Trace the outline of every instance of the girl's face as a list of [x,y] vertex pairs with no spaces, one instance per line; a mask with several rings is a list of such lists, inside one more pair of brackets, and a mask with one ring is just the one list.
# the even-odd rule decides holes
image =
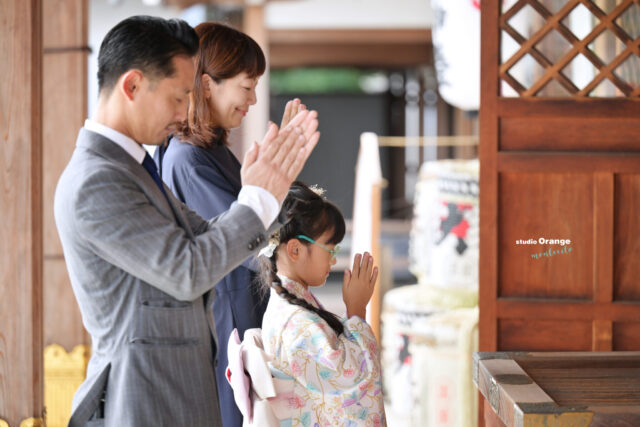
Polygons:
[[[299,280],[298,281],[307,287],[315,287],[323,285],[326,281],[332,265],[336,263],[335,257],[333,260],[332,254],[320,246],[312,243],[306,244],[305,240],[301,240],[302,245],[300,253],[299,261],[296,269]],[[334,230],[330,229],[314,240],[318,243],[330,249],[335,249],[335,244],[327,242],[332,236]]]
[[208,101],[212,114],[213,126],[220,127],[226,129],[231,129],[240,126],[242,120],[246,115],[250,106],[255,104],[257,100],[255,90],[259,78],[250,78],[245,71],[241,73],[233,77],[217,82],[210,78],[207,79],[209,86],[209,94]]

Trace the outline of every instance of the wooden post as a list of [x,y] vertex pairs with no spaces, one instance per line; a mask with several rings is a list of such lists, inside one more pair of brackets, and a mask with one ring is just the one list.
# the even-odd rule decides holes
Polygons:
[[[595,173],[594,178],[594,252],[593,257],[599,261],[593,265],[594,272],[593,279],[594,301],[601,303],[612,303],[614,294],[614,223],[615,205],[614,196],[615,192],[614,173]],[[592,351],[613,351],[613,321],[606,319],[595,318],[593,322]]]
[[[499,38],[498,20],[499,16],[499,2],[496,0],[487,2],[481,6],[481,63],[479,127],[479,146],[478,153],[480,161],[480,211],[479,215],[480,227],[479,270],[479,351],[496,351],[498,343],[498,334],[496,318],[496,302],[498,295],[497,277],[498,271],[497,255],[498,251],[497,240],[497,193],[498,185],[497,162],[497,146],[498,120],[496,114],[496,102],[499,95],[499,81],[497,77],[499,64],[499,46],[496,42]],[[483,396],[479,395],[478,427],[489,426],[500,426],[497,417],[491,418],[492,411]]]
[[[247,116],[243,121],[242,128],[242,139],[243,153],[247,151],[253,141],[260,142],[265,134],[269,117],[269,48],[268,35],[265,27],[264,14],[264,6],[261,0],[251,2],[245,7],[243,19],[243,31],[255,40],[261,47],[265,55],[267,62],[267,67],[256,88],[257,103],[251,107]],[[276,120],[276,124],[279,126],[280,122]]]
[[0,418],[15,427],[26,418],[29,425],[41,425],[44,410],[43,397],[42,264],[43,247],[42,180],[42,2],[38,0],[0,0],[0,54],[4,60],[0,62],[0,134],[3,143],[0,152],[0,167],[2,191],[0,198],[0,300]]
[[[380,246],[381,225],[382,183],[379,181],[372,185],[372,204],[371,208],[372,222],[371,234],[372,238],[371,249],[371,253],[378,268],[382,267],[381,261],[382,257],[381,244]],[[381,318],[382,298],[383,294],[381,281],[379,276],[369,305],[368,320],[379,343],[381,343]],[[386,263],[391,269],[393,263]],[[389,273],[393,276],[392,272]]]
[[80,312],[71,287],[53,215],[53,200],[58,179],[72,155],[78,131],[87,115],[87,57],[89,53],[88,42],[88,0],[57,0],[43,2],[43,13],[46,18],[43,22],[43,109],[42,113],[43,125],[42,187],[43,199],[43,243],[44,249],[43,276],[44,360],[44,401],[47,412],[47,425],[51,427],[64,427],[68,422],[74,393],[84,379],[89,356],[89,338],[83,326]]
[[69,160],[73,151],[78,131],[87,116],[87,63],[88,13],[87,0],[59,0],[43,2],[43,13],[47,18],[43,23],[43,123],[43,190],[44,298],[44,345],[59,344],[69,353],[75,346],[88,343],[88,336],[83,328],[81,316],[70,284],[64,258],[53,215],[53,200],[58,179]]
[[[353,228],[351,246],[351,256],[349,266],[351,266],[353,256],[357,253],[370,252],[374,258],[376,265],[380,266],[380,233],[381,211],[381,194],[383,183],[379,155],[379,151],[377,135],[368,132],[361,135],[360,149],[357,160],[354,198],[353,221]],[[367,310],[369,322],[377,339],[380,343],[380,322],[381,300],[380,281],[378,281]]]
[[489,1],[482,5],[481,12],[481,99],[479,131],[480,185],[480,219],[479,286],[479,350],[484,351],[496,351],[498,344],[496,313],[496,302],[498,295],[497,276],[498,272],[497,251],[497,191],[498,187],[497,154],[498,124],[496,102],[499,95],[498,79],[499,49],[495,41],[499,39],[498,21],[499,17],[499,1]]

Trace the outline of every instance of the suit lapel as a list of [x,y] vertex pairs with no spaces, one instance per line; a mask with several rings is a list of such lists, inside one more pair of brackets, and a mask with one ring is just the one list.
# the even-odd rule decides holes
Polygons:
[[[77,146],[91,151],[117,165],[123,168],[134,176],[136,181],[141,185],[153,204],[167,217],[177,219],[184,229],[186,222],[179,207],[172,206],[176,202],[170,203],[160,190],[151,176],[141,164],[140,164],[119,145],[107,138],[97,133],[81,128],[77,142]],[[165,191],[170,192],[169,188],[165,186]]]

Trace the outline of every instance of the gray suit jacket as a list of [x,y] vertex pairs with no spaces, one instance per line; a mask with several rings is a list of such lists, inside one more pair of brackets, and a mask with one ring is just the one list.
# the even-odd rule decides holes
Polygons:
[[93,423],[109,426],[221,426],[212,358],[212,341],[215,337],[212,310],[213,286],[235,267],[266,244],[268,232],[252,209],[235,203],[226,213],[209,221],[204,220],[176,199],[165,185],[169,203],[146,170],[118,145],[100,135],[82,128],[79,134],[75,151],[58,183],[55,198],[55,216],[73,289],[81,311],[84,325],[92,337],[92,355],[85,380],[75,395],[70,426],[84,425],[94,417],[104,397],[104,419]]

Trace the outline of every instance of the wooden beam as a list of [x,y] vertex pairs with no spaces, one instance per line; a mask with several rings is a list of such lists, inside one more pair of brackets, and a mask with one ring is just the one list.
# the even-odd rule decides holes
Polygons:
[[268,34],[271,68],[282,68],[300,66],[360,66],[401,67],[432,64],[433,58],[430,29],[316,29],[312,30],[294,29],[270,29]]
[[163,3],[168,6],[175,6],[181,9],[187,8],[197,4],[216,5],[227,5],[244,6],[246,2],[245,0],[164,0]]
[[431,42],[431,29],[376,29],[269,29],[268,32],[270,42],[276,44],[319,44],[319,43],[331,45],[348,44],[357,44],[361,45],[372,44],[387,44],[391,45],[414,44],[425,44]]

